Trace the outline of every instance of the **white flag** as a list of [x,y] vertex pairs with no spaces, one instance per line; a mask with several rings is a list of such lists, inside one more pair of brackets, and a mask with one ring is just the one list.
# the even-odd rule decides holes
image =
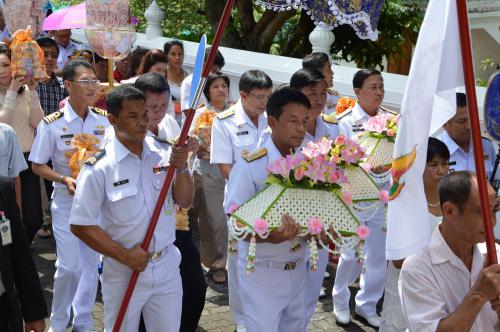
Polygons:
[[463,74],[458,25],[456,0],[430,0],[418,38],[402,103],[400,124],[395,146],[393,169],[393,185],[391,189],[391,201],[389,202],[386,250],[387,259],[392,260],[402,259],[425,247],[430,241],[431,230],[422,177],[425,169],[428,137],[436,131],[456,113],[456,88],[463,85]]

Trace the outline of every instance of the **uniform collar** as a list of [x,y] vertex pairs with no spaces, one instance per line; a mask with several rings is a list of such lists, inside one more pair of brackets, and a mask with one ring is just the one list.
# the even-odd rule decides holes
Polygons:
[[[443,130],[443,133],[439,136],[440,140],[444,142],[447,146],[451,155],[453,155],[457,150],[461,151],[466,154],[463,150],[449,135],[446,130]],[[472,142],[469,142],[469,153],[473,153],[472,152],[473,147]]]
[[[245,123],[252,127],[256,127],[255,126],[247,114],[244,110],[241,101],[241,97],[235,105],[234,104],[235,110],[235,117],[236,125],[239,127],[245,124]],[[262,127],[267,127],[266,124],[266,117],[264,113],[263,113],[259,115],[258,119],[258,123],[259,129]]]
[[[76,119],[81,118],[73,109],[70,104],[69,99],[68,99],[65,104],[64,109],[63,107],[65,121],[66,120],[69,123]],[[90,108],[88,107],[87,113],[87,117],[96,117],[96,115],[92,112]],[[83,119],[82,119],[83,121],[85,120]]]
[[362,120],[370,118],[370,115],[366,113],[358,103],[357,102],[353,108],[352,113],[353,120],[356,122],[358,122]]
[[477,245],[474,246],[473,250],[473,254],[472,267],[470,272],[462,261],[453,252],[448,245],[444,239],[438,225],[432,234],[431,241],[429,245],[429,249],[431,260],[433,265],[438,265],[447,262],[461,270],[467,273],[471,273],[475,270],[478,263],[482,265],[482,256]]
[[[136,156],[120,142],[116,135],[113,136],[112,146],[112,150],[113,150],[116,163],[120,162],[129,155],[131,155]],[[142,155],[142,159],[143,159],[153,150],[158,151],[160,150],[153,145],[155,144],[150,144],[145,140],[143,143]]]
[[282,156],[280,152],[274,143],[271,136],[265,142],[263,145],[264,149],[265,147],[267,151],[268,161],[268,163],[272,163],[272,162],[281,158]]

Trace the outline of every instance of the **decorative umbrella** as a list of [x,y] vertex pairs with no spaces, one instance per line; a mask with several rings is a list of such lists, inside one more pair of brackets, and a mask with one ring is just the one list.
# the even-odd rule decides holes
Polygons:
[[18,30],[27,28],[27,26],[31,26],[32,34],[35,38],[43,31],[42,27],[42,23],[45,17],[45,9],[48,3],[47,0],[6,0],[2,1],[0,0],[0,6],[2,9],[6,25],[10,32],[13,33]]
[[301,8],[307,11],[316,24],[323,22],[332,29],[340,25],[347,24],[353,28],[360,39],[369,39],[373,41],[377,40],[378,34],[377,27],[384,0],[360,0],[356,1],[350,0],[256,0],[257,3],[270,10],[281,11]]
[[47,31],[54,30],[73,29],[86,28],[86,11],[85,2],[77,5],[61,9],[54,12],[46,18],[43,24],[43,29]]

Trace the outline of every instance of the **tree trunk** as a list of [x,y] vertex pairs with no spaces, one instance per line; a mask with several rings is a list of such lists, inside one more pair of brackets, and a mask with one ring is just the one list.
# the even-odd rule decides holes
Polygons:
[[[205,0],[205,14],[214,32],[216,31],[222,14],[225,6],[226,1],[222,0]],[[233,48],[242,48],[243,44],[240,36],[238,32],[234,26],[234,20],[230,17],[225,33],[220,45]],[[209,43],[212,41],[208,41]]]

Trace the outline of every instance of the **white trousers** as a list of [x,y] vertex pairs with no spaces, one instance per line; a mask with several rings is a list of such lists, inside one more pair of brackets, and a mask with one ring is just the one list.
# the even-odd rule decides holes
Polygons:
[[[182,304],[182,285],[179,268],[181,257],[179,250],[171,244],[161,257],[148,263],[146,270],[140,273],[121,328],[120,332],[137,332],[142,310],[147,331],[178,332],[180,327]],[[105,331],[112,331],[116,318],[132,273],[130,269],[114,260],[106,257],[103,263],[103,272],[101,276],[103,301],[104,305],[104,319]]]
[[[368,221],[366,224],[370,231],[370,236],[366,239],[364,248],[365,254],[364,272],[360,275],[360,289],[357,294],[355,299],[356,303],[356,311],[361,314],[367,316],[372,316],[376,315],[376,305],[383,295],[386,272],[387,267],[385,253],[385,247],[386,233],[383,229],[383,223],[380,219],[380,213],[376,213],[378,218],[373,218],[378,222]],[[347,287],[354,282],[358,276],[361,270],[361,266],[356,257],[353,249],[342,253],[338,265],[334,285],[332,292],[333,303],[338,310],[349,310],[350,289]]]
[[292,331],[297,332],[301,332],[306,331],[305,313],[305,297],[307,278],[305,262],[301,262],[297,263],[296,268],[288,271],[280,269],[268,268],[261,266],[256,266],[255,272],[248,274],[246,272],[246,260],[238,260],[238,279],[240,287],[241,302],[244,310],[245,326],[247,332],[288,332]]
[[77,332],[93,329],[92,310],[95,302],[98,277],[97,269],[98,261],[98,254],[87,246],[70,232],[69,219],[73,197],[61,189],[55,189],[51,206],[52,218],[52,223],[56,245],[57,258],[56,263],[56,272],[54,276],[54,288],[52,306],[50,319],[52,328],[56,331],[65,331],[70,318],[70,311],[73,306],[73,330]]
[[[245,322],[242,304],[240,296],[240,287],[238,279],[238,254],[233,254],[229,253],[227,256],[228,289],[229,297],[229,304],[232,317],[235,324],[239,326],[244,326]],[[237,246],[239,242],[238,240]]]
[[310,262],[308,261],[306,265],[307,273],[306,300],[305,317],[306,327],[310,321],[315,310],[316,306],[323,283],[325,273],[327,268],[329,255],[328,250],[324,249],[318,249],[319,258],[317,262],[317,270],[314,272],[310,270]]

